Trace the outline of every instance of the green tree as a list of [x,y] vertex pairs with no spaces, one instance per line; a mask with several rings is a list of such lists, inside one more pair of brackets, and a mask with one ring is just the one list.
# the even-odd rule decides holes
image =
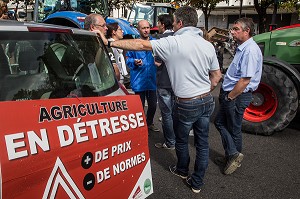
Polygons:
[[132,5],[132,3],[135,1],[131,0],[108,0],[108,7],[110,12],[108,13],[111,13],[114,8],[120,9],[121,8],[125,7],[129,9]]
[[[258,14],[259,21],[258,23],[259,29],[259,33],[262,33],[267,31],[268,29],[266,22],[267,17],[267,13],[266,11],[269,6],[272,5],[274,6],[274,15],[273,17],[275,17],[277,12],[277,8],[281,8],[287,10],[287,11],[291,11],[295,9],[295,5],[298,0],[274,0],[254,0],[254,6]],[[274,22],[274,18],[272,20],[273,24]],[[275,2],[276,4],[273,3]]]
[[292,11],[295,9],[296,3],[300,0],[289,0],[287,1],[283,0],[281,1],[279,0],[279,7],[288,11]]
[[202,11],[204,15],[205,21],[205,29],[208,30],[208,20],[210,16],[211,12],[212,11],[213,11],[218,3],[223,1],[225,0],[188,0],[186,4],[195,7],[197,9],[203,10]]

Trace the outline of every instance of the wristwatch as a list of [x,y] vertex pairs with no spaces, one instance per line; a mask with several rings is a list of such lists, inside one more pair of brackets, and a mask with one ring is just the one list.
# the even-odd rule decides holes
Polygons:
[[225,94],[225,101],[229,101],[228,102],[232,101],[232,99],[228,97],[228,93],[226,96]]

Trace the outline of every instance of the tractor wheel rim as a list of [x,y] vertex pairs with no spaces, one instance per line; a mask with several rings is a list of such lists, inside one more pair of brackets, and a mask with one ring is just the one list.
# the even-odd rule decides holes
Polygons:
[[278,99],[276,94],[274,90],[269,86],[267,84],[261,83],[258,88],[254,93],[253,91],[253,99],[248,108],[246,108],[244,115],[244,119],[251,122],[260,122],[265,121],[272,117],[275,113],[277,109],[278,105]]

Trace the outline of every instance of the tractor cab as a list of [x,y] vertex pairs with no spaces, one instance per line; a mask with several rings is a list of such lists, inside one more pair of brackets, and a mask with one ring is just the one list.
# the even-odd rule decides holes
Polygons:
[[156,33],[158,32],[157,23],[157,16],[161,15],[162,14],[168,14],[172,15],[175,11],[175,7],[170,3],[158,3],[148,2],[146,3],[136,3],[133,5],[128,17],[128,21],[135,26],[137,26],[137,23],[142,20],[146,20],[150,23],[151,29],[151,34]]

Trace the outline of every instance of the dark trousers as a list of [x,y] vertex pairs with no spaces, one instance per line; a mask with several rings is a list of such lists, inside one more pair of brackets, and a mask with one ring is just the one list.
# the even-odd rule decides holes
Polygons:
[[158,104],[161,111],[162,121],[162,126],[164,137],[165,138],[164,142],[168,147],[172,147],[175,146],[175,134],[173,128],[173,112],[175,96],[172,89],[170,87],[169,89],[165,88],[157,88]]
[[142,102],[143,107],[145,107],[145,100],[147,100],[148,107],[146,117],[146,121],[148,126],[149,126],[154,123],[153,122],[153,121],[156,110],[157,104],[157,97],[156,90],[148,90],[140,92],[136,92],[134,93],[139,95]]
[[194,170],[191,176],[192,180],[191,183],[194,188],[199,188],[205,183],[203,182],[206,169],[207,169],[209,157],[209,148],[208,137],[209,131],[210,117],[214,109],[215,105],[214,98],[210,95],[209,95],[202,98],[185,101],[181,101],[177,99],[175,104],[174,111],[174,118],[173,122],[176,140],[175,146],[176,150],[177,160],[177,170],[184,174],[188,174],[189,170],[190,157],[189,152],[189,133],[192,128],[194,132],[194,141],[196,149],[196,155],[194,165]]
[[229,92],[224,91],[221,89],[219,97],[220,107],[215,121],[215,125],[221,136],[224,150],[225,150],[225,156],[231,156],[237,153],[242,151],[242,130],[241,132],[242,125],[242,121],[244,112],[251,102],[252,98],[252,92],[244,93],[240,94],[237,98],[231,101],[225,101],[225,97]]

